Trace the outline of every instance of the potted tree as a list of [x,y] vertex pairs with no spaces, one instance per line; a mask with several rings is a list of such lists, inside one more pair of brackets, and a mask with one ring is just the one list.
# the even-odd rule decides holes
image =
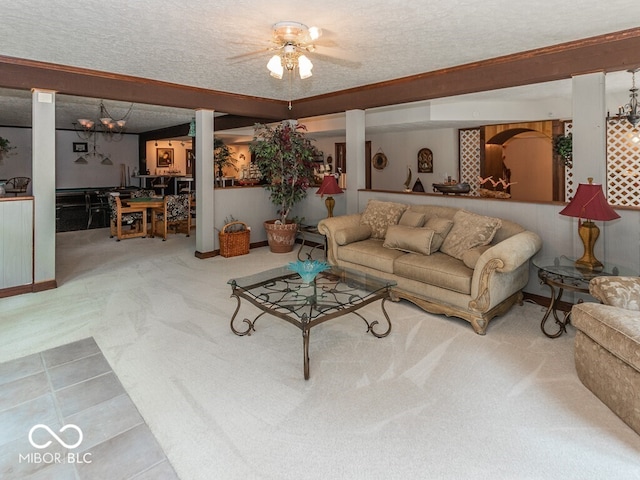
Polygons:
[[307,190],[313,178],[313,160],[317,152],[316,148],[306,136],[306,127],[293,121],[285,121],[273,127],[265,124],[256,124],[253,142],[250,147],[250,151],[255,155],[256,163],[265,182],[263,187],[270,192],[270,199],[277,209],[279,217],[273,220],[268,220],[264,224],[271,251],[278,253],[290,252],[293,248],[298,227],[295,221],[289,218],[293,206],[306,197]]

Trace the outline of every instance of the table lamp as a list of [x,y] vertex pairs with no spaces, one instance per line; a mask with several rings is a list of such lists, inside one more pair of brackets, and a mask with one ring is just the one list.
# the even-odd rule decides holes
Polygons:
[[[579,218],[578,231],[584,247],[584,253],[582,257],[575,262],[576,267],[591,270],[601,270],[604,266],[595,256],[593,252],[595,244],[600,232],[599,228],[593,223],[593,220],[606,221],[612,220],[620,217],[607,202],[600,184],[592,184],[593,178],[588,178],[589,184],[580,183],[575,195],[566,207],[559,214]],[[586,218],[586,222],[581,220]]]
[[333,209],[335,205],[335,201],[331,195],[334,195],[343,193],[343,190],[340,188],[334,175],[325,175],[322,183],[316,193],[322,197],[324,195],[328,195],[327,200],[326,198],[325,203],[328,213],[328,217],[333,217]]

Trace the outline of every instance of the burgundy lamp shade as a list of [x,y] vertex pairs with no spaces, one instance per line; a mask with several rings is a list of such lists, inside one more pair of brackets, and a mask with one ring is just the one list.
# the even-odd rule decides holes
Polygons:
[[[576,267],[593,271],[602,270],[603,264],[594,256],[594,247],[600,232],[599,229],[592,220],[606,221],[618,218],[620,217],[607,202],[600,184],[592,184],[592,178],[589,178],[589,184],[580,183],[575,195],[568,205],[559,213],[563,215],[579,218],[578,233],[583,243],[584,249],[584,253],[582,257],[575,261]],[[586,218],[585,222],[581,221]]]
[[619,218],[619,216],[607,202],[602,189],[601,185],[589,183],[587,184],[581,183],[578,187],[576,194],[567,206],[559,213],[563,215],[590,220],[607,221]]
[[323,194],[328,196],[325,202],[328,214],[328,217],[333,217],[333,209],[335,205],[335,201],[331,195],[340,194],[344,192],[338,185],[336,177],[332,175],[325,175],[322,184],[315,194],[319,194],[322,198]]
[[325,175],[322,183],[316,193],[322,196],[325,195],[331,195],[340,194],[344,192],[339,186],[337,182],[336,177],[332,175]]

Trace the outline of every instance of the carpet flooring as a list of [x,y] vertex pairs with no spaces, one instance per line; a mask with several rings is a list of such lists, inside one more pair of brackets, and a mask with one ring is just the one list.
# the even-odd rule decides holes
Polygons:
[[[533,304],[517,306],[491,323],[485,336],[476,335],[466,321],[428,314],[406,302],[385,304],[394,326],[388,338],[374,338],[357,316],[346,316],[316,326],[310,334],[310,380],[303,380],[301,331],[275,317],[261,317],[252,336],[237,337],[228,326],[236,305],[227,280],[293,262],[296,254],[272,254],[264,247],[240,257],[200,260],[194,257],[195,239],[173,234],[168,240],[139,238],[115,242],[104,229],[57,233],[57,289],[0,300],[0,363],[92,337],[181,480],[240,479],[608,479],[640,479],[640,437],[585,388],[576,376],[573,358],[574,328],[556,340],[543,336],[539,324],[545,309]],[[362,309],[368,320],[382,319],[379,304],[374,303]],[[245,304],[239,313],[251,319],[259,312]]]

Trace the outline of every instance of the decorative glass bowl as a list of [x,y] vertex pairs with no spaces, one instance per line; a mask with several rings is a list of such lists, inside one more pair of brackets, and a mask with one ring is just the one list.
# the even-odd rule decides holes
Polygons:
[[307,260],[303,261],[290,262],[287,268],[299,274],[303,282],[308,284],[312,283],[317,275],[321,272],[331,268],[331,266],[326,262],[315,260]]

